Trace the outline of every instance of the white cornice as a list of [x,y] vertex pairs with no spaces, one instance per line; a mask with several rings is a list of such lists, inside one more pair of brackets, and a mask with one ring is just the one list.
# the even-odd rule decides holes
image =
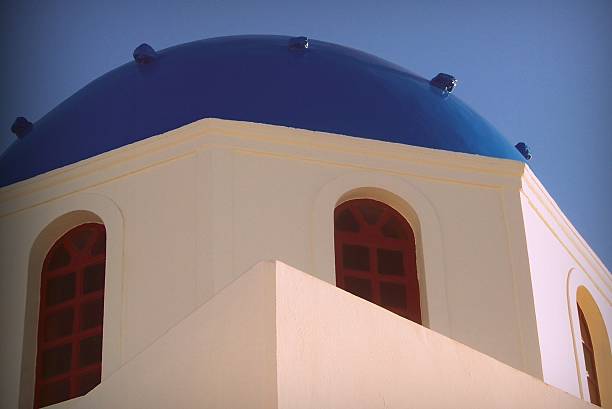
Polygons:
[[420,177],[456,183],[465,183],[491,187],[519,186],[524,164],[516,161],[411,146],[327,133],[271,125],[216,119],[204,119],[182,127],[45,173],[0,189],[0,217],[77,191],[86,189],[168,161],[191,155],[205,149],[222,148],[242,152],[283,157],[289,159],[325,163],[333,165],[359,167],[399,174],[410,174]]
[[[527,165],[522,178],[523,182],[521,190],[522,195],[526,198],[529,204],[551,232],[572,257],[579,267],[587,274],[592,271],[596,272],[597,277],[596,281],[606,288],[605,294],[609,295],[612,291],[612,276],[607,268],[564,214],[542,184]],[[608,302],[612,301],[608,297]]]

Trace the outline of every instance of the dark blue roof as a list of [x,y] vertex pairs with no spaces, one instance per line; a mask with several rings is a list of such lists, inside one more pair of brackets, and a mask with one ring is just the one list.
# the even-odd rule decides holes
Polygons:
[[288,48],[289,36],[236,36],[203,40],[172,47],[158,52],[157,59],[150,64],[127,63],[98,78],[63,102],[34,124],[32,131],[12,144],[0,158],[0,187],[121,147],[207,117],[248,121],[343,134],[410,145],[524,161],[518,151],[486,121],[456,97],[431,86],[428,81],[392,63],[353,49],[325,42],[311,40],[306,50],[293,50]]

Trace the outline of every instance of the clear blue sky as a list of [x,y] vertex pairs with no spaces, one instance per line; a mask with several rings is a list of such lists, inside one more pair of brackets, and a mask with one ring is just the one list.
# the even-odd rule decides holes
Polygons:
[[440,71],[454,74],[461,81],[455,93],[495,125],[511,142],[526,141],[535,155],[529,164],[568,217],[608,267],[612,265],[612,0],[570,1],[394,1],[203,1],[199,2],[125,1],[5,1],[0,4],[0,45],[3,57],[2,88],[0,152],[14,140],[9,128],[15,116],[25,116],[34,121],[89,82],[109,70],[130,60],[133,48],[144,41],[159,49],[202,38],[238,34],[276,34],[303,35],[364,50],[401,65],[428,79]]

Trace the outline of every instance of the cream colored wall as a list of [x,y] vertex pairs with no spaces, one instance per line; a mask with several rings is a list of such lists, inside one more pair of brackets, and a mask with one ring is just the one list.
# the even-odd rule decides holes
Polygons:
[[[135,356],[252,265],[263,259],[279,259],[334,284],[333,208],[352,194],[388,200],[415,225],[419,246],[420,282],[425,325],[534,376],[542,376],[521,205],[518,193],[524,165],[515,162],[280,127],[207,119],[5,188],[0,191],[0,255],[2,274],[2,322],[9,333],[18,334],[4,355],[7,376],[2,379],[0,406],[15,407],[20,392],[27,402],[32,380],[18,380],[26,365],[20,358],[35,332],[36,316],[30,316],[24,327],[28,291],[27,278],[29,254],[36,236],[57,216],[76,209],[92,211],[114,232],[107,255],[114,264],[106,268],[119,284],[106,289],[106,305],[118,311],[105,317],[104,378]],[[117,217],[104,216],[105,207],[112,208]]]
[[[589,401],[589,398],[576,304],[578,288],[583,287],[590,293],[597,304],[607,328],[612,328],[612,277],[606,268],[571,225],[542,186],[531,172],[527,171],[524,176],[521,194],[530,267],[534,295],[544,381]],[[602,395],[604,407],[612,407],[612,403],[607,397],[607,391]],[[603,380],[607,384],[600,384],[600,388],[612,390],[605,374]]]
[[[436,252],[429,251],[430,257],[443,258],[443,280],[437,283],[442,289],[427,285],[430,274],[426,269],[422,277],[426,287],[423,293],[428,302],[441,304],[438,294],[446,295],[445,309],[426,306],[426,324],[439,331],[521,369],[526,368],[522,354],[519,323],[516,312],[511,255],[508,248],[507,215],[503,206],[502,187],[486,186],[455,182],[424,180],[417,176],[382,173],[366,186],[393,192],[408,190],[404,185],[408,185],[431,203],[438,235],[442,237],[443,247]],[[281,259],[332,283],[335,282],[333,258],[333,208],[345,191],[338,191],[336,197],[330,197],[327,216],[323,219],[328,228],[326,237],[309,237],[307,221],[311,220],[312,205],[316,200],[318,191],[339,179],[351,177],[358,169],[331,164],[300,162],[285,158],[265,158],[249,153],[237,153],[234,159],[234,237],[234,275],[263,257]],[[310,239],[313,244],[327,242],[325,267],[321,269],[314,266],[314,257],[304,250],[310,247]],[[358,176],[353,178],[356,187],[363,185],[368,178]],[[271,238],[261,243],[262,232],[273,233]],[[408,194],[400,197],[411,205],[413,197]],[[381,170],[374,168],[368,172],[377,174]],[[315,247],[312,252],[325,251]],[[320,218],[312,223],[321,223]]]
[[[541,376],[535,321],[530,299],[529,277],[526,262],[516,264],[513,259],[527,259],[525,245],[516,245],[516,226],[521,222],[519,201],[508,201],[509,192],[517,191],[523,166],[519,163],[377,142],[274,127],[233,124],[228,134],[241,138],[240,143],[220,164],[224,185],[234,187],[223,191],[223,199],[228,205],[218,211],[226,216],[231,203],[233,216],[226,219],[229,232],[222,237],[226,247],[233,249],[229,279],[261,259],[280,259],[334,284],[333,209],[344,196],[355,189],[368,188],[379,199],[378,192],[393,192],[414,212],[419,221],[425,224],[421,231],[424,253],[421,262],[425,267],[421,277],[426,325],[438,331],[536,376]],[[263,233],[271,234],[268,240],[260,240]],[[224,134],[226,129],[215,129],[214,134]]]

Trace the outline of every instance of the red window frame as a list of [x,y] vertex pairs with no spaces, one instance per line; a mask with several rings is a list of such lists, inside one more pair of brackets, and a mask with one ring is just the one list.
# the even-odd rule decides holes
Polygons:
[[596,368],[596,363],[593,345],[589,329],[583,312],[579,305],[577,305],[582,343],[587,375],[587,380],[590,398],[590,402],[595,405],[601,406],[600,394]]
[[355,199],[343,203],[336,207],[334,214],[334,230],[336,281],[338,287],[357,295],[412,321],[421,324],[420,296],[416,262],[416,247],[414,233],[410,225],[402,215],[387,204],[371,199]]
[[44,260],[41,276],[40,305],[39,312],[34,409],[71,399],[85,394],[99,383],[101,378],[105,264],[106,258],[106,233],[103,225],[96,223],[86,223],[73,228],[56,241]]

